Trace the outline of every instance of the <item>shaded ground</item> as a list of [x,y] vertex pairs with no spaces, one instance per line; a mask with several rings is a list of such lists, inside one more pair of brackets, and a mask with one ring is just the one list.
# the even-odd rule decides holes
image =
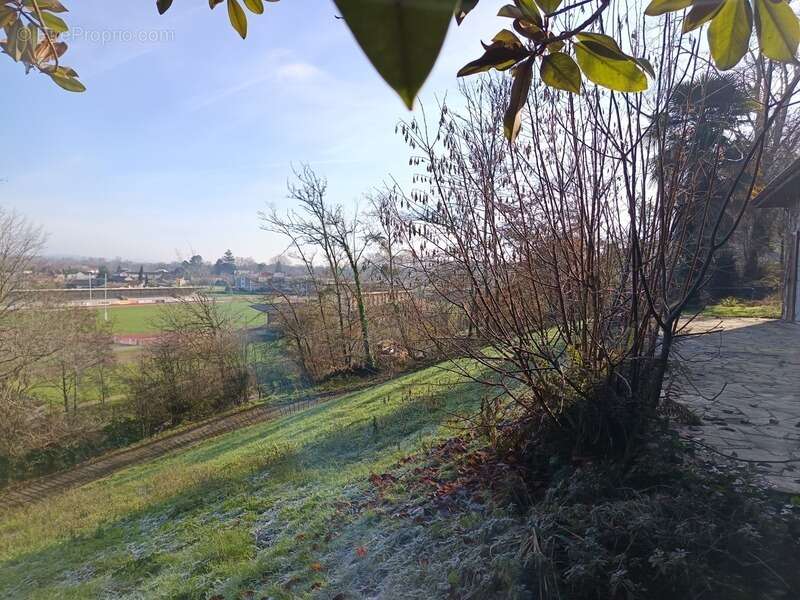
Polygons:
[[121,450],[82,464],[70,470],[46,476],[14,486],[0,495],[0,508],[7,508],[36,502],[58,493],[96,480],[129,466],[153,460],[175,450],[186,448],[205,440],[258,423],[271,420],[309,408],[331,398],[331,394],[313,397],[279,406],[269,406],[263,405],[232,414],[215,418],[198,425],[152,441],[126,449]]
[[707,445],[724,454],[750,464],[767,486],[786,493],[800,494],[800,325],[765,319],[725,319],[701,318],[690,325],[692,332],[712,332],[705,335],[682,339],[677,350],[684,361],[678,373],[673,373],[671,391],[673,397],[694,409],[703,421],[702,425],[686,427],[686,434],[697,442]]

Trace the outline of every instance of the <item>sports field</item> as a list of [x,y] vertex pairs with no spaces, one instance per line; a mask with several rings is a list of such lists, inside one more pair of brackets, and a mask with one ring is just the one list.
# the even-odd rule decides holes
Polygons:
[[[159,329],[159,320],[166,307],[176,305],[156,304],[143,305],[115,306],[108,308],[108,316],[113,325],[113,331],[115,335],[132,335],[157,333]],[[217,300],[226,314],[230,315],[241,328],[251,328],[261,326],[264,322],[263,315],[249,306],[255,301],[249,298],[238,298],[230,300]],[[104,309],[100,308],[97,311],[98,319],[104,319]]]

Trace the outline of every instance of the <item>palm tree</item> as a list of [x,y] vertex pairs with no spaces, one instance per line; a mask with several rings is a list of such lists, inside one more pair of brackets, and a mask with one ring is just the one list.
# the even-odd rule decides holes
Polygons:
[[[681,276],[685,276],[699,265],[694,264],[697,250],[709,246],[710,223],[717,220],[727,189],[726,183],[744,158],[744,151],[751,143],[750,115],[756,107],[753,97],[736,74],[711,74],[676,86],[665,111],[660,117],[660,127],[655,128],[661,135],[661,154],[657,161],[656,169],[663,169],[667,181],[673,182],[676,206],[681,216],[672,233],[679,238],[685,258]],[[711,270],[711,288],[733,287],[736,279],[736,270],[730,255],[719,253]],[[722,215],[731,225],[733,216]]]

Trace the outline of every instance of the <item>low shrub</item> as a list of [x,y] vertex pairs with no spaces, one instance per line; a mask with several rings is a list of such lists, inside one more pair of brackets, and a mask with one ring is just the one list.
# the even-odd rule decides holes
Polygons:
[[629,470],[622,473],[616,463],[591,463],[580,466],[563,464],[536,505],[530,506],[526,526],[537,541],[536,550],[528,543],[526,552],[536,554],[538,568],[528,572],[528,588],[539,588],[543,580],[556,580],[562,596],[575,600],[703,598],[737,600],[760,598],[795,598],[800,591],[800,576],[797,571],[800,527],[800,515],[747,483],[747,475],[734,468],[722,468],[707,460],[699,460],[666,435],[640,453]]

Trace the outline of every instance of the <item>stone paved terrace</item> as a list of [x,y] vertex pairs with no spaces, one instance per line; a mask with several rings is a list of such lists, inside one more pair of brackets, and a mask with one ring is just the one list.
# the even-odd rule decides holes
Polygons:
[[800,325],[765,319],[698,319],[689,326],[690,332],[713,331],[705,335],[680,340],[677,351],[685,362],[672,376],[672,397],[690,406],[703,420],[702,426],[684,428],[687,435],[725,454],[749,461],[766,485],[782,492],[800,495]]

